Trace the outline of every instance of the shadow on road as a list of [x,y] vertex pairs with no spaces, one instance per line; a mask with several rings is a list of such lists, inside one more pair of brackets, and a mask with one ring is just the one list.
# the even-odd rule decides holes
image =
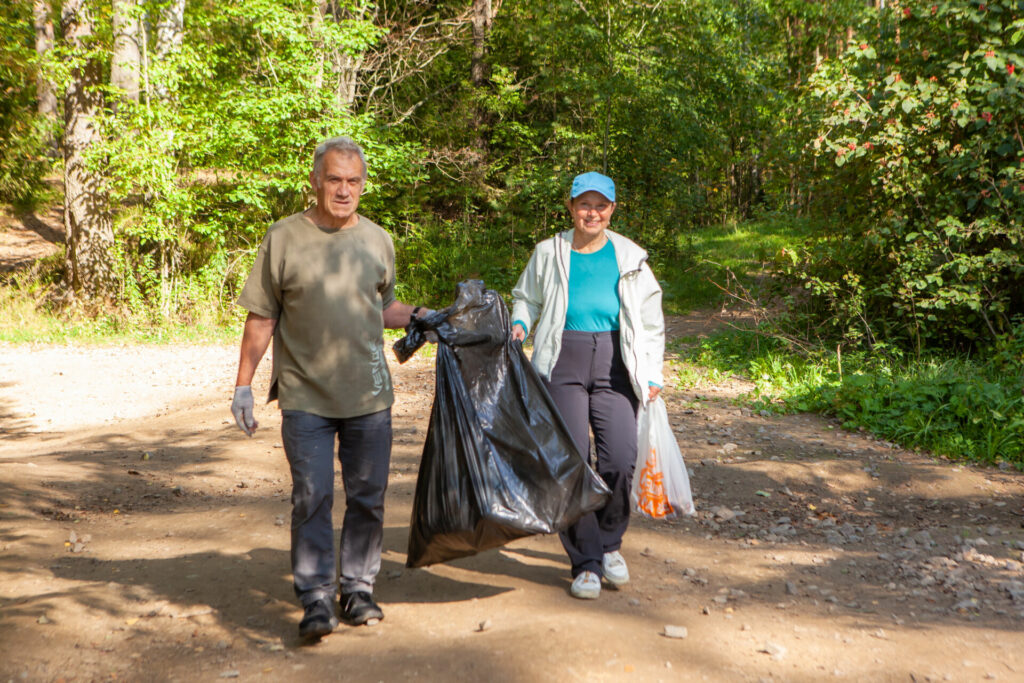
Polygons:
[[61,244],[65,243],[66,239],[64,231],[61,227],[55,227],[39,218],[35,213],[29,213],[21,216],[21,220],[25,227],[33,231],[41,238],[53,244]]
[[[822,446],[817,428],[756,419],[730,437],[743,444],[766,433],[771,440],[723,454],[676,410],[698,504],[699,516],[662,522],[634,518],[624,548],[634,580],[627,589],[586,604],[568,598],[569,567],[555,539],[529,539],[428,570],[408,570],[404,564],[413,489],[422,445],[422,418],[396,416],[384,557],[376,593],[384,605],[430,606],[432,620],[490,599],[522,601],[532,620],[515,626],[520,670],[539,671],[545,663],[530,661],[529,650],[551,637],[532,622],[572,613],[592,630],[600,625],[681,624],[693,627],[727,615],[831,624],[845,632],[916,631],[952,627],[960,634],[1020,634],[1024,607],[1006,585],[1021,578],[1022,477],[990,470],[952,472],[953,465],[858,443],[835,452]],[[8,592],[0,597],[0,639],[23,660],[45,661],[56,647],[66,656],[80,645],[97,653],[143,647],[155,656],[175,658],[173,669],[182,679],[222,661],[218,644],[228,642],[236,658],[280,657],[274,647],[293,652],[299,611],[291,587],[287,547],[290,480],[272,418],[254,439],[242,439],[220,413],[188,413],[195,406],[172,407],[173,422],[157,417],[63,438],[30,458],[0,460],[0,575]],[[385,680],[453,670],[492,680],[532,680],[493,652],[513,648],[493,634],[479,634],[480,641],[406,642],[394,631],[387,647],[360,649],[364,631],[346,631],[314,654],[341,650],[358,671],[353,680]],[[702,647],[689,655],[707,671],[730,671],[730,651]],[[10,420],[11,408],[0,405],[5,438],[37,437]],[[66,547],[71,532],[94,537],[80,553]],[[268,662],[284,678],[291,663]],[[341,521],[343,495],[339,492],[334,519]],[[49,628],[61,637],[51,641],[39,637]],[[145,660],[133,671],[146,678]],[[559,642],[578,642],[562,631]]]

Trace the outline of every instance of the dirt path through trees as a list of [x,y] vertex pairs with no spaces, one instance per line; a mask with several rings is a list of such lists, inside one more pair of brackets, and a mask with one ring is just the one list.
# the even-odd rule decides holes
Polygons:
[[[292,594],[288,566],[289,476],[280,442],[277,408],[259,407],[260,430],[251,441],[238,432],[228,413],[237,350],[212,346],[57,347],[0,345],[0,681],[115,680],[312,680],[659,681],[926,681],[1024,680],[1024,479],[1020,474],[933,461],[810,416],[761,416],[732,404],[743,382],[666,392],[671,416],[692,474],[698,517],[658,523],[634,519],[623,548],[634,580],[622,591],[605,590],[596,602],[571,599],[567,563],[556,537],[525,538],[503,549],[420,571],[403,568],[412,494],[433,393],[433,360],[422,355],[393,369],[398,398],[394,411],[395,441],[386,520],[385,552],[377,592],[387,617],[378,627],[342,628],[315,647],[298,647],[295,630],[300,613]],[[706,318],[673,319],[675,333],[706,327]],[[663,636],[666,624],[688,629],[683,639]],[[256,392],[266,387],[266,362]]]
[[57,244],[66,241],[62,221],[62,211],[60,207],[51,207],[38,213],[32,212],[10,212],[4,206],[0,211],[0,275],[27,266],[40,259],[49,256],[58,250]]

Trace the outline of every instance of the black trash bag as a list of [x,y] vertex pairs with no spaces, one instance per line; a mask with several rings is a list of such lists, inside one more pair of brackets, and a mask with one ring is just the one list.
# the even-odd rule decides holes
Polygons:
[[395,344],[396,355],[405,360],[424,343],[428,329],[438,335],[435,396],[413,501],[407,567],[420,567],[472,555],[521,537],[564,530],[587,512],[603,507],[611,492],[581,456],[541,379],[524,354],[520,343],[510,338],[508,312],[500,296],[477,279],[458,284],[455,304],[409,324],[407,336]]
[[405,329],[406,335],[392,346],[399,363],[405,363],[428,339],[428,332],[433,332],[436,337],[450,346],[464,346],[489,342],[493,345],[501,342],[490,330],[464,330],[455,328],[448,321],[448,317],[456,310],[457,303],[445,309],[431,312],[422,318],[413,318]]

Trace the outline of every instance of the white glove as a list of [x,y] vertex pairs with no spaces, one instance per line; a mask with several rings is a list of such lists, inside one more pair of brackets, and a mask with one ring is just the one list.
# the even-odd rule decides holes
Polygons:
[[231,406],[231,411],[240,429],[251,437],[255,431],[258,425],[254,418],[254,401],[250,385],[245,386],[236,386],[233,399]]

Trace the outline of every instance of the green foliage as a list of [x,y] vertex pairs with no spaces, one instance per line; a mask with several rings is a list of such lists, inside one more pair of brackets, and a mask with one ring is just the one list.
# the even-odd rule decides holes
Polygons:
[[[489,76],[481,83],[470,79],[473,48],[463,2],[334,3],[326,18],[314,0],[242,0],[236,3],[187,3],[182,49],[157,57],[151,29],[161,2],[144,5],[149,33],[142,102],[111,104],[99,122],[105,141],[90,154],[113,202],[123,309],[149,319],[188,320],[211,308],[228,320],[237,313],[229,306],[268,224],[308,204],[307,175],[313,145],[330,134],[349,133],[366,146],[372,177],[362,209],[396,237],[401,295],[442,302],[459,278],[476,275],[506,292],[536,242],[569,224],[562,205],[571,176],[586,169],[605,169],[618,183],[621,198],[613,226],[645,246],[677,310],[717,302],[715,282],[752,287],[755,269],[778,259],[806,289],[789,304],[826,321],[809,335],[869,343],[908,339],[918,346],[978,343],[1005,331],[1020,306],[1021,145],[1019,140],[1021,19],[1018,3],[899,3],[900,12],[878,12],[860,0],[673,0],[652,4],[589,0],[524,1],[499,6],[483,52]],[[29,195],[46,163],[33,110],[34,80],[39,69],[61,88],[84,56],[60,44],[37,64],[27,3],[13,3],[1,11],[0,79],[10,95],[0,107],[0,195]],[[765,236],[755,255],[729,254],[744,235],[719,229],[757,216],[786,214],[812,207],[818,237],[801,249]],[[100,5],[88,54],[110,60],[110,6]],[[340,88],[347,68],[354,88]]]
[[1024,217],[1024,143],[1020,132],[1024,102],[1021,44],[1024,28],[1021,4],[1015,0],[990,2],[902,2],[873,24],[864,24],[845,55],[822,65],[813,78],[808,110],[820,129],[811,145],[818,169],[814,188],[817,211],[829,217],[831,229],[793,258],[788,271],[810,291],[818,314],[827,319],[833,333],[857,341],[904,340],[916,347],[988,343],[1009,330],[1011,318],[1023,310],[1024,265],[1021,260]]
[[719,334],[686,351],[685,357],[718,373],[738,373],[749,377],[756,387],[748,399],[759,409],[820,412],[838,417],[848,429],[865,429],[908,448],[928,450],[937,454],[991,464],[1006,460],[1024,468],[1024,326],[1016,325],[1011,333],[1001,336],[983,360],[937,357],[908,359],[893,348],[890,354],[817,350],[801,353],[777,337],[765,336],[754,330]]
[[729,223],[704,226],[678,236],[682,257],[672,263],[655,263],[656,273],[662,281],[668,313],[685,313],[694,309],[716,307],[729,303],[738,303],[726,291],[739,296],[748,296],[758,299],[770,296],[773,285],[770,278],[781,256],[797,247],[812,230],[806,220],[783,214],[766,214],[756,219],[741,223]]
[[[766,2],[676,1],[651,5],[598,0],[506,3],[498,10],[488,47],[491,78],[483,88],[467,82],[468,51],[456,47],[433,63],[431,76],[406,81],[395,93],[398,110],[412,109],[411,128],[431,155],[430,182],[414,189],[431,215],[473,224],[515,243],[512,254],[527,254],[535,241],[569,225],[562,206],[572,177],[583,170],[602,169],[617,180],[620,198],[614,226],[651,250],[655,263],[667,271],[686,265],[679,237],[701,227],[752,214],[765,201],[762,185],[771,163],[765,156],[780,106],[788,98],[776,11]],[[503,253],[494,267],[506,268]]]
[[[518,277],[520,266],[530,254],[514,244],[509,235],[495,234],[481,228],[479,222],[443,221],[436,220],[410,229],[396,237],[396,261],[399,272],[396,294],[400,300],[420,302],[429,301],[437,305],[447,305],[453,300],[455,284],[466,279],[482,279],[489,287],[501,292],[510,292]],[[446,245],[442,250],[437,247],[441,244]]]
[[325,77],[321,46],[357,52],[373,44],[381,32],[370,21],[311,22],[316,3],[300,0],[248,0],[202,7],[189,3],[183,48],[157,63],[149,76],[168,91],[167,99],[147,95],[139,104],[123,102],[101,122],[105,143],[91,151],[92,163],[103,168],[107,191],[117,211],[118,263],[123,283],[122,297],[129,311],[156,319],[186,320],[211,305],[229,319],[239,313],[230,306],[269,224],[306,206],[313,147],[325,137],[347,133],[363,145],[372,174],[364,201],[367,213],[386,226],[394,220],[388,204],[394,189],[415,180],[417,173],[410,165],[416,146],[379,130],[372,116],[339,107],[334,91],[314,85]]
[[52,125],[35,113],[36,77],[35,54],[31,34],[21,29],[26,25],[31,26],[31,4],[16,2],[0,10],[0,127],[0,201],[19,204],[30,204],[39,198],[44,186],[43,177],[49,168],[47,140],[53,134]]
[[[113,202],[122,303],[128,311],[155,319],[189,319],[194,308],[215,308],[225,313],[267,224],[305,204],[308,162],[314,143],[330,134],[349,133],[365,144],[372,180],[363,210],[393,233],[400,254],[399,275],[404,291],[436,301],[448,298],[453,280],[476,273],[498,288],[508,288],[536,242],[569,224],[562,205],[573,174],[598,167],[616,178],[621,196],[615,227],[650,249],[654,266],[666,279],[702,261],[682,235],[787,204],[786,192],[776,176],[792,177],[795,84],[807,76],[818,45],[829,42],[863,7],[859,0],[835,0],[827,12],[812,0],[700,0],[641,4],[594,0],[527,1],[499,6],[484,51],[488,76],[482,84],[470,81],[471,44],[464,2],[398,3],[375,7],[358,1],[332,2],[329,16],[321,17],[315,0],[243,0],[237,3],[187,3],[182,49],[157,56],[151,29],[163,3],[144,4],[149,40],[142,75],[145,96],[138,105],[121,102],[99,120],[105,142],[90,154]],[[4,12],[25,79],[31,70],[31,23],[22,2]],[[86,55],[59,43],[39,65],[60,90]],[[110,5],[99,5],[88,53],[109,63],[111,46]],[[339,80],[351,66],[352,101],[339,97]],[[118,93],[105,93],[112,106]]]
[[22,281],[16,278],[0,284],[0,342],[12,343],[85,344],[145,343],[169,344],[174,343],[237,343],[241,336],[241,322],[227,324],[219,318],[197,314],[193,320],[183,324],[165,320],[154,323],[143,318],[126,316],[113,312],[101,315],[89,314],[73,309],[52,307],[44,303],[49,299],[50,287],[34,281]]
[[836,385],[822,389],[819,400],[848,427],[863,427],[908,447],[927,449],[939,454],[993,464],[1003,459],[1024,466],[1024,399],[1021,382],[1001,382],[976,363],[950,360],[917,363],[894,374],[852,374]]

